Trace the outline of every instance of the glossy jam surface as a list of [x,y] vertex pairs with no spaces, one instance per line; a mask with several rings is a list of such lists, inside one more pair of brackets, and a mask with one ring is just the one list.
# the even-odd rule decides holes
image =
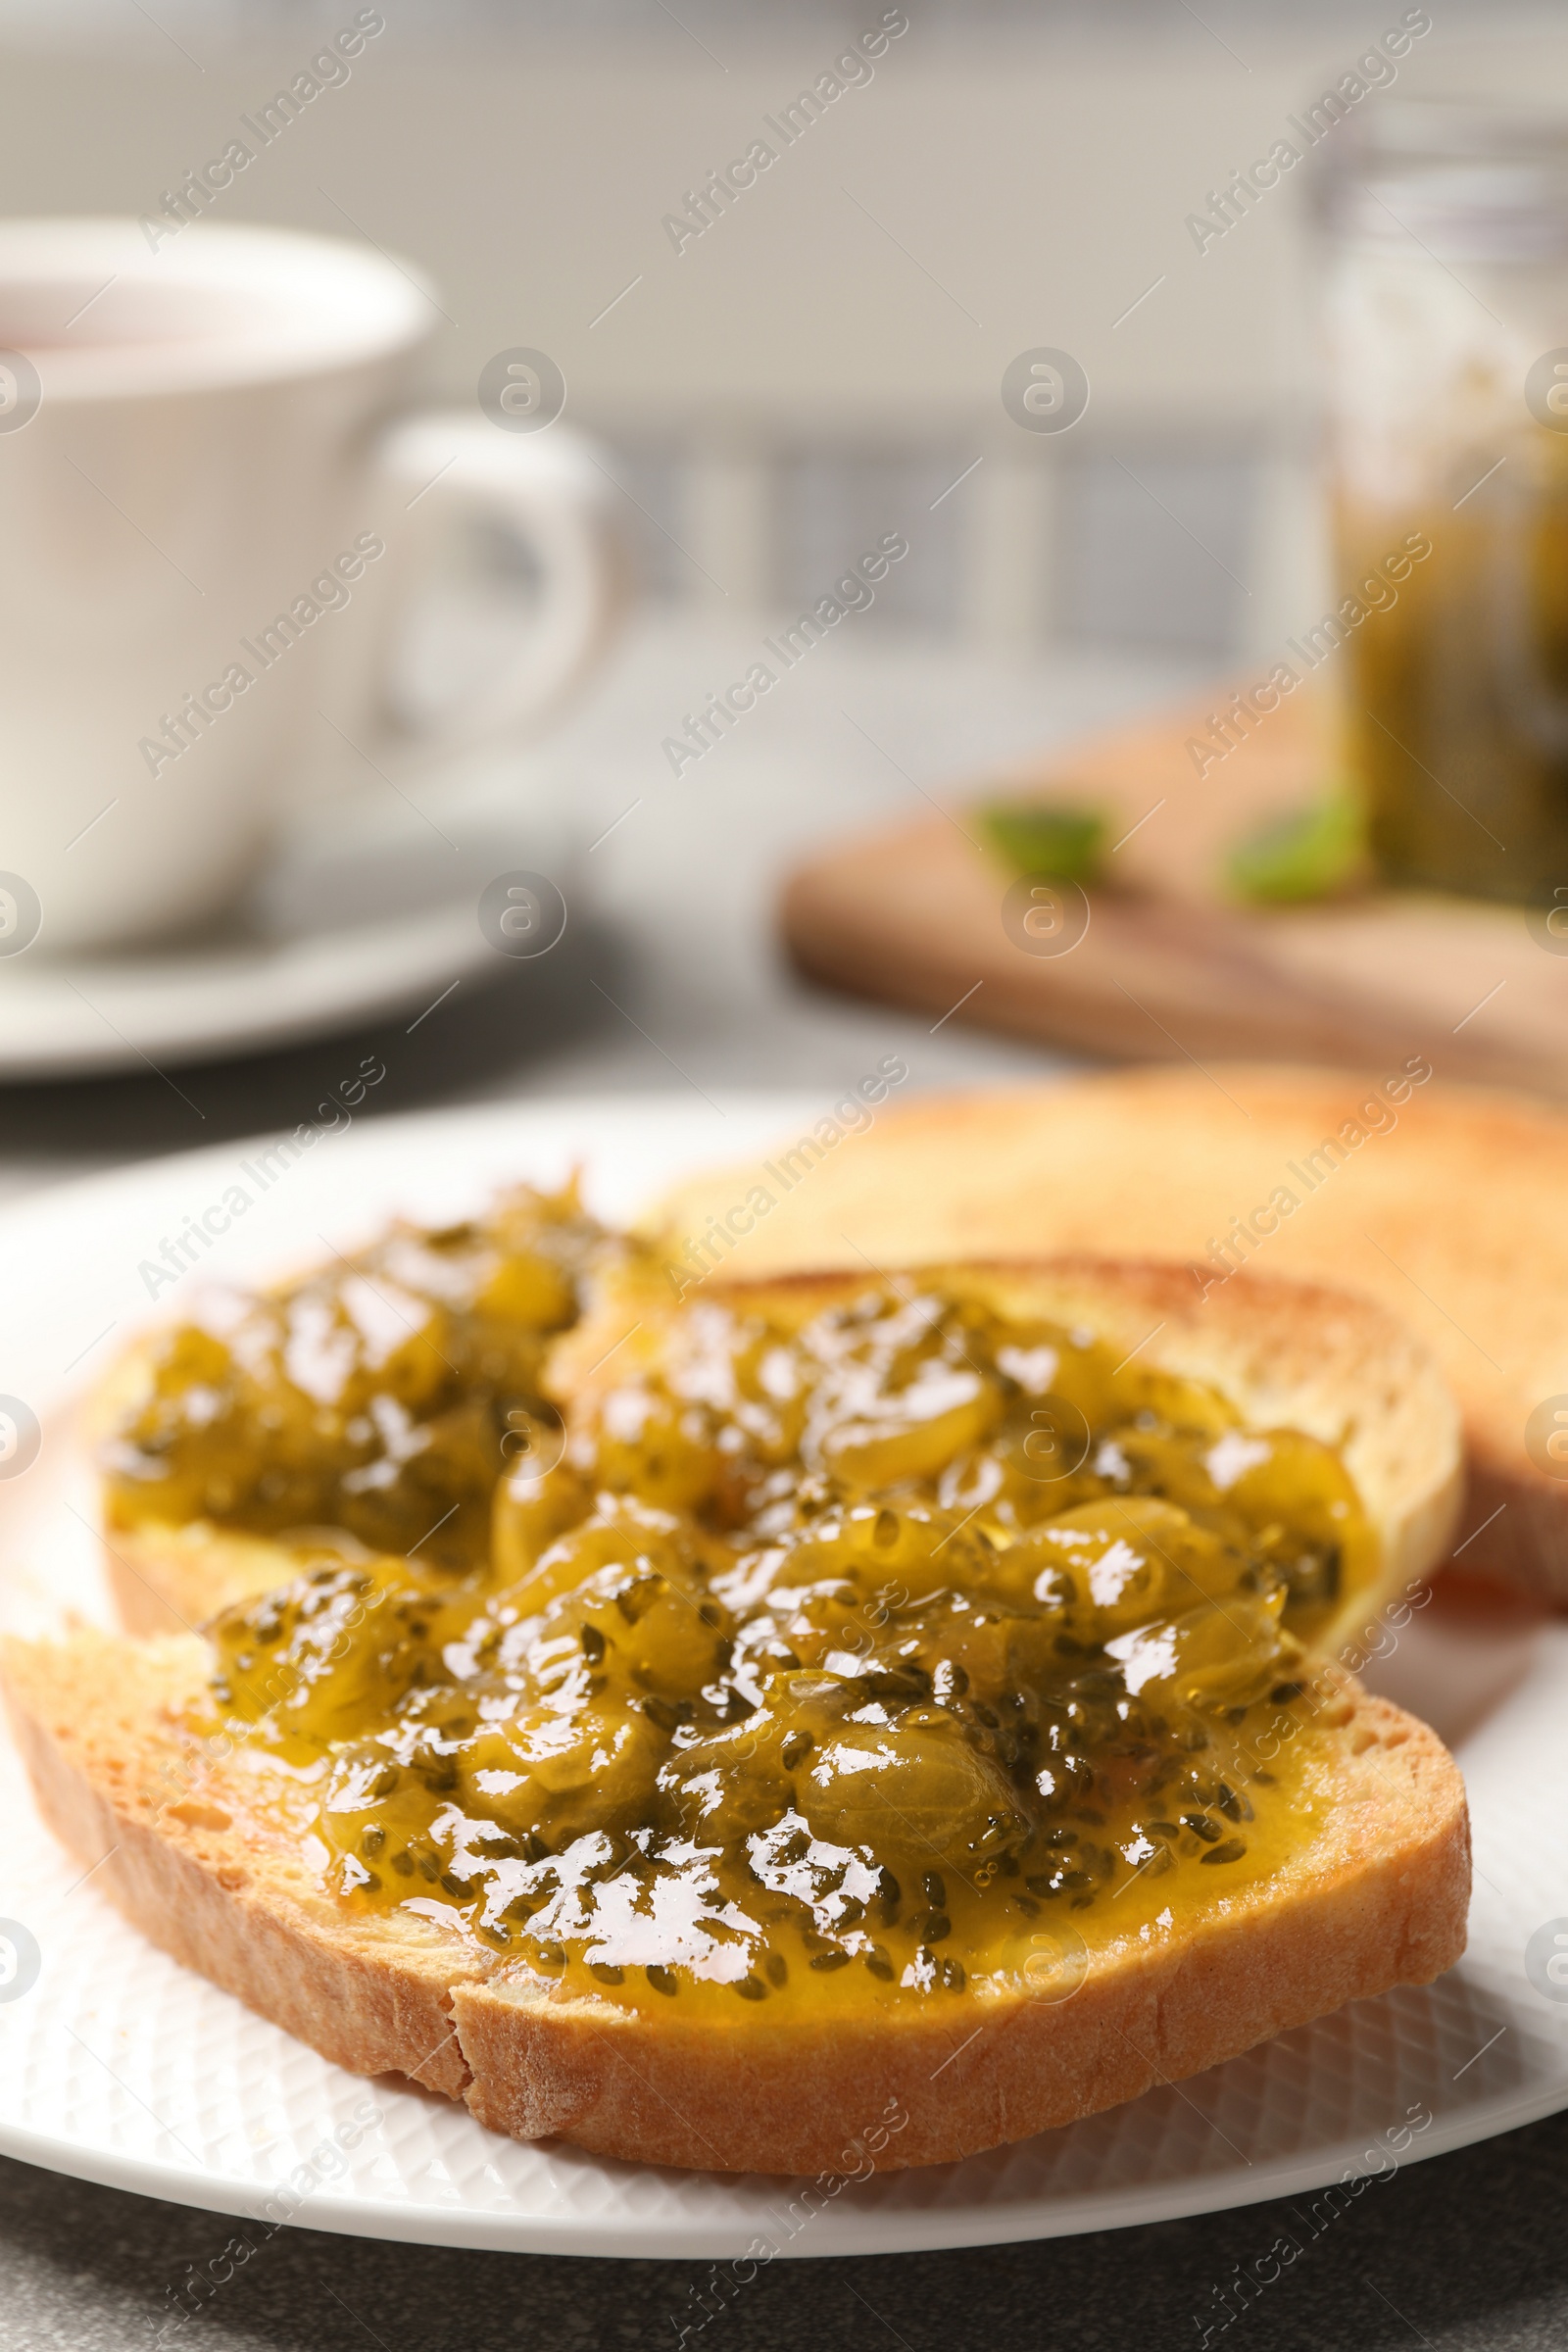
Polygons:
[[623,1376],[579,1410],[566,1459],[497,1494],[497,1570],[457,1584],[396,1561],[332,1567],[217,1623],[216,1705],[317,1804],[315,1834],[326,1882],[357,1908],[410,1907],[575,1988],[642,2006],[928,2001],[993,1977],[1059,1998],[1091,1948],[1123,1935],[1154,1935],[1275,1870],[1310,1827],[1323,1764],[1322,1735],[1297,1703],[1301,1642],[1333,1598],[1372,1573],[1376,1544],[1339,1456],[1301,1434],[1248,1432],[1218,1395],[1117,1359],[1087,1333],[1010,1319],[981,1298],[877,1284],[846,1302],[760,1312],[705,1303],[671,1317]]
[[449,1569],[469,1570],[487,1558],[494,1489],[510,1463],[534,1459],[560,1424],[538,1394],[543,1355],[552,1337],[576,1319],[584,1275],[609,1245],[570,1191],[553,1196],[520,1190],[505,1197],[483,1220],[432,1233],[398,1227],[373,1247],[272,1295],[207,1294],[193,1319],[160,1342],[145,1389],[126,1409],[102,1457],[112,1523],[209,1521],[220,1528],[272,1537],[345,1535],[369,1551],[418,1555]]

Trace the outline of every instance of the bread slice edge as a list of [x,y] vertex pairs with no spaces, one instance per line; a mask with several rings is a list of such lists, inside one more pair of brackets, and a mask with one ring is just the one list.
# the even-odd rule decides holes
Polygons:
[[1060,2001],[1020,1991],[946,1997],[891,2027],[872,2019],[813,2035],[761,2030],[749,2018],[724,2034],[582,2001],[560,2007],[507,1972],[457,1988],[453,2006],[473,2079],[465,2096],[481,2122],[527,2139],[556,2132],[596,2153],[698,2169],[811,2173],[899,2169],[957,2161],[1077,2121],[1209,2069],[1351,2001],[1433,1981],[1463,1955],[1470,1882],[1469,1823],[1459,1772],[1431,1732],[1346,1680],[1347,1741],[1365,1740],[1358,1767],[1386,1799],[1391,1769],[1420,1789],[1403,1837],[1318,1858],[1288,1893],[1262,1891],[1161,1945],[1132,1945],[1092,1963],[1079,1988]]
[[184,1636],[130,1642],[89,1630],[60,1642],[9,1641],[0,1647],[0,1692],[45,1824],[123,1915],[155,1944],[354,2073],[398,2072],[451,2096],[461,2096],[468,2078],[450,2013],[454,1984],[495,1963],[421,1921],[401,1922],[390,1936],[374,1922],[352,1921],[314,1876],[289,1824],[264,1819],[247,1788],[242,1753],[224,1734],[202,1739],[181,1729],[178,1717],[204,1690],[211,1665],[205,1642]]
[[1329,1695],[1341,1779],[1325,1831],[1276,1880],[1257,1882],[1164,1942],[1125,1941],[1094,1964],[1067,2000],[983,1986],[902,2010],[773,2022],[748,2004],[725,2026],[574,1995],[445,1928],[399,1914],[350,1918],[313,1878],[296,1837],[259,1827],[246,1790],[245,1759],[178,1728],[207,1672],[203,1644],[184,1639],[130,1645],[88,1633],[61,1644],[9,1642],[0,1654],[0,1682],[45,1820],[125,1916],[156,1943],[352,2073],[398,2073],[466,2104],[482,2124],[527,2140],[556,2134],[606,2157],[701,2169],[793,2174],[945,2163],[1067,2123],[1215,2065],[1345,2002],[1437,1977],[1461,1954],[1469,1885],[1469,1825],[1459,1770],[1429,1729],[1341,1676]]

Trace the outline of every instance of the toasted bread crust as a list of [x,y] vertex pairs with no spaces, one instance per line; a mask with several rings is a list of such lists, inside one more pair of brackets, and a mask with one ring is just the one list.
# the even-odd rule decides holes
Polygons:
[[6,1696],[46,1820],[131,1921],[161,1946],[354,2073],[400,2072],[467,2104],[480,2122],[523,2139],[558,2134],[605,2156],[697,2168],[803,2173],[943,2163],[1054,2127],[1198,2072],[1349,2000],[1437,1976],[1461,1954],[1469,1881],[1468,1823],[1460,1775],[1433,1733],[1344,1677],[1336,1699],[1338,1785],[1322,1830],[1280,1876],[1221,1899],[1200,1924],[1156,1945],[1132,1936],[1096,1958],[1078,1991],[1054,2003],[992,1986],[857,2020],[761,2026],[750,2009],[722,2029],[576,1997],[445,1930],[398,1914],[353,1920],[322,1891],[298,1834],[260,1808],[243,1759],[210,1752],[177,1727],[207,1669],[203,1645],[185,1639],[135,1646],[85,1634],[63,1645],[9,1643],[2,1662]]
[[455,1961],[450,1938],[414,1918],[400,1919],[389,1936],[380,1923],[355,1921],[324,1891],[288,1821],[261,1808],[225,1739],[206,1742],[180,1730],[178,1715],[204,1692],[210,1663],[205,1642],[183,1636],[134,1645],[86,1632],[60,1645],[8,1643],[0,1671],[11,1720],[47,1824],[74,1854],[98,1867],[95,1881],[149,1938],[352,2072],[400,2071],[450,2096],[462,2095],[467,2077],[449,2015],[451,1986],[466,1966],[482,1974],[485,1956]]
[[[1080,1256],[920,1266],[900,1276],[983,1295],[1005,1309],[1087,1328],[1140,1361],[1210,1383],[1237,1406],[1250,1427],[1294,1427],[1339,1447],[1383,1544],[1383,1569],[1377,1588],[1351,1598],[1320,1640],[1325,1650],[1359,1640],[1383,1604],[1428,1572],[1451,1539],[1461,1487],[1459,1421],[1451,1395],[1424,1344],[1377,1303],[1318,1285],[1248,1274],[1205,1297],[1185,1266]],[[559,1400],[577,1413],[658,1348],[670,1295],[651,1307],[645,1295],[606,1291],[585,1319],[556,1347],[546,1377]],[[700,1296],[766,1310],[770,1299],[826,1305],[876,1279],[862,1269],[854,1274],[793,1271],[769,1281],[710,1280]]]
[[122,1627],[137,1638],[197,1631],[221,1609],[257,1598],[292,1580],[305,1565],[303,1555],[287,1544],[196,1521],[182,1526],[155,1521],[106,1530],[102,1540],[106,1582]]
[[1057,2003],[987,1988],[903,2016],[869,2018],[816,2034],[756,2028],[749,2017],[723,2033],[578,2001],[556,2011],[533,1979],[510,1971],[458,1988],[453,2007],[473,2080],[466,2098],[480,2121],[523,2138],[559,2133],[595,2152],[698,2168],[811,2173],[858,2169],[866,2132],[889,2114],[907,2118],[875,2162],[880,2170],[948,2162],[1057,2127],[1201,2071],[1348,2001],[1437,1977],[1462,1955],[1470,1878],[1468,1823],[1458,1772],[1433,1733],[1347,1682],[1346,1765],[1339,1821],[1284,1891],[1266,1886],[1228,1900],[1201,1929],[1153,1949],[1132,1938],[1093,1964],[1078,1991]]
[[[715,1171],[678,1187],[643,1220],[675,1261],[761,1183],[774,1203],[729,1250],[725,1271],[760,1279],[805,1267],[913,1263],[956,1256],[1105,1250],[1217,1267],[1210,1250],[1285,1188],[1298,1204],[1242,1246],[1248,1258],[1291,1278],[1322,1280],[1379,1300],[1426,1342],[1460,1401],[1470,1484],[1462,1514],[1467,1570],[1503,1576],[1568,1606],[1568,1482],[1544,1471],[1525,1443],[1531,1413],[1568,1391],[1568,1243],[1559,1210],[1568,1176],[1568,1112],[1516,1094],[1391,1075],[1227,1062],[1212,1073],[1163,1067],[1122,1069],[1070,1082],[914,1098],[879,1110],[874,1129],[845,1136],[783,1196],[763,1163]],[[1322,1152],[1350,1125],[1364,1137]]]

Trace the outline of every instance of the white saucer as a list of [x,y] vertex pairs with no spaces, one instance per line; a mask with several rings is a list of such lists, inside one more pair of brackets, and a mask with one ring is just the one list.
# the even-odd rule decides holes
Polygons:
[[296,825],[233,914],[180,941],[98,956],[45,953],[43,943],[0,963],[0,1081],[76,1077],[255,1053],[338,1029],[368,1016],[421,1012],[460,982],[489,984],[516,967],[482,936],[477,915],[478,894],[497,873],[524,868],[553,872],[563,854],[561,825],[524,816],[499,795],[431,800],[439,820],[353,806]]
[[[20,1925],[40,1954],[36,1977],[17,1995],[0,1984],[0,2150],[54,2170],[216,2212],[248,2216],[255,2243],[274,2220],[369,2237],[522,2251],[722,2260],[726,2294],[776,2256],[924,2250],[1068,2234],[1293,2196],[1300,2250],[1374,2179],[1568,2106],[1568,2000],[1547,1996],[1526,1973],[1526,1943],[1568,1923],[1560,1814],[1568,1774],[1568,1627],[1444,1625],[1441,1595],[1404,1633],[1381,1680],[1453,1740],[1471,1792],[1477,1871],[1466,1958],[1437,1984],[1359,2003],[1180,2085],[958,2166],[809,2183],[612,2164],[557,2142],[526,2146],[487,2132],[464,2109],[390,2079],[353,2079],[132,1933],[36,1821],[15,1754],[0,1737],[0,1933]],[[156,1237],[220,1196],[255,1146],[241,1143],[74,1184],[0,1213],[0,1395],[23,1398],[42,1423],[42,1451],[24,1475],[0,1481],[0,1626],[23,1632],[59,1626],[68,1611],[108,1618],[97,1563],[92,1484],[72,1430],[73,1403],[148,1313],[136,1264]],[[445,1222],[508,1177],[559,1180],[580,1159],[594,1206],[619,1217],[679,1174],[799,1135],[823,1105],[801,1098],[729,1097],[717,1104],[647,1096],[383,1119],[349,1131],[288,1169],[203,1261],[211,1278],[251,1280],[368,1237],[394,1208]]]

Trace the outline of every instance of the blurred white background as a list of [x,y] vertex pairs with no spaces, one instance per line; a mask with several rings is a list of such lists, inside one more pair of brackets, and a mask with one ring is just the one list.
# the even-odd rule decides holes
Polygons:
[[[432,388],[466,401],[486,358],[511,345],[543,347],[565,370],[569,416],[611,438],[643,584],[650,597],[737,616],[799,610],[861,545],[900,529],[911,548],[859,628],[901,622],[1007,657],[1070,645],[1168,651],[1208,666],[1272,646],[1315,605],[1324,569],[1314,472],[1309,192],[1299,170],[1201,255],[1185,219],[1404,13],[1401,4],[988,7],[908,0],[909,29],[720,219],[677,253],[662,221],[883,15],[881,6],[790,9],[641,0],[501,8],[384,3],[385,31],[218,198],[213,214],[367,237],[433,274],[445,309]],[[299,72],[354,8],[48,0],[0,8],[0,212],[158,213],[165,195]],[[1568,69],[1568,14],[1434,1],[1432,32],[1411,47],[1398,86],[1549,93]],[[1065,347],[1087,368],[1094,394],[1083,423],[1057,438],[1025,435],[1002,412],[999,379],[1020,349]]]

